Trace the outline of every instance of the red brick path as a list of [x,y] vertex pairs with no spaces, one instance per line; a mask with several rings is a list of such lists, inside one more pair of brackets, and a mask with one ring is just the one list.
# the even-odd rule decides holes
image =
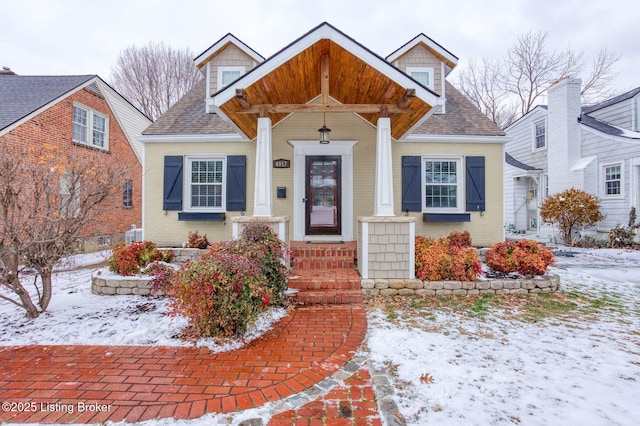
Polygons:
[[336,387],[324,396],[295,410],[287,411],[274,416],[269,423],[270,426],[309,425],[326,426],[354,425],[359,426],[382,426],[377,404],[371,382],[369,371],[363,367],[344,382],[344,386]]
[[[217,354],[205,348],[126,346],[36,346],[0,348],[0,402],[33,403],[28,407],[23,405],[20,412],[0,409],[0,421],[54,423],[99,423],[107,420],[132,422],[156,418],[196,418],[208,413],[227,413],[259,406],[297,393],[326,378],[350,360],[366,334],[366,318],[362,305],[332,305],[324,306],[299,307],[275,326],[273,330],[240,350]],[[108,405],[109,412],[88,411],[78,412],[78,403]],[[73,414],[51,404],[57,403],[74,407]],[[36,408],[30,412],[24,408]]]

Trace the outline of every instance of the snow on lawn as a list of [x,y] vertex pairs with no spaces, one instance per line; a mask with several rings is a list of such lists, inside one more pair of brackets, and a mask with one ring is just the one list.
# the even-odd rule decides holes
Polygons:
[[[475,315],[468,309],[442,308],[420,308],[391,311],[384,308],[369,308],[366,353],[377,367],[387,367],[396,389],[395,399],[409,425],[437,424],[454,425],[516,424],[535,425],[577,424],[584,425],[632,425],[640,418],[640,406],[637,402],[640,388],[640,252],[617,250],[589,250],[571,249],[575,257],[560,257],[552,272],[561,276],[561,288],[582,305],[572,311],[535,321],[523,321],[523,303],[515,307],[491,306],[483,314]],[[90,290],[91,265],[104,261],[104,256],[76,256],[54,275],[54,294],[49,311],[36,320],[27,320],[19,309],[4,301],[0,301],[0,345],[55,344],[182,345],[186,344],[172,337],[185,325],[184,319],[169,319],[163,300],[136,296],[94,296]],[[199,419],[177,422],[169,418],[142,422],[144,426],[236,424],[247,418],[270,418],[269,405],[245,412],[225,415],[207,415]],[[285,313],[278,311],[260,327],[265,330]],[[213,346],[215,350],[226,350],[230,347]],[[112,426],[126,425],[121,423],[107,423]]]
[[[108,296],[91,294],[91,276],[97,265],[101,267],[109,252],[74,256],[62,262],[53,276],[53,296],[47,311],[34,320],[26,318],[23,310],[4,300],[0,300],[0,346],[14,346],[36,344],[152,345],[181,346],[195,345],[175,338],[188,323],[184,317],[169,318],[165,299],[140,296]],[[196,346],[206,346],[217,352],[233,350],[260,336],[285,315],[285,309],[271,309],[262,315],[241,339],[218,341],[203,339],[197,342]],[[24,283],[29,290],[32,278],[25,278]],[[13,296],[1,288],[2,294]]]
[[561,257],[551,272],[561,276],[561,288],[581,300],[591,301],[572,312],[534,322],[518,319],[519,313],[492,308],[484,315],[470,315],[470,310],[442,309],[410,309],[391,311],[382,308],[370,310],[368,344],[371,358],[378,367],[387,366],[396,388],[396,401],[408,424],[468,425],[502,424],[550,425],[563,424],[598,425],[633,425],[640,419],[640,291],[640,253],[620,250],[572,250],[577,253],[571,258]]

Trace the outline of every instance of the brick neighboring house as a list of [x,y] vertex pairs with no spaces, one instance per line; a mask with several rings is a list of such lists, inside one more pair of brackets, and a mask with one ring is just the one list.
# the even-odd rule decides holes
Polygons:
[[122,191],[105,201],[96,220],[81,236],[82,246],[86,252],[110,246],[114,242],[124,239],[124,234],[132,225],[141,226],[142,208],[142,168],[143,146],[134,139],[152,122],[97,75],[59,76],[18,76],[5,67],[0,75],[0,150],[3,156],[17,155],[27,148],[47,144],[56,146],[63,154],[71,154],[77,158],[98,160],[102,158],[115,158],[130,167],[131,175],[123,185]]

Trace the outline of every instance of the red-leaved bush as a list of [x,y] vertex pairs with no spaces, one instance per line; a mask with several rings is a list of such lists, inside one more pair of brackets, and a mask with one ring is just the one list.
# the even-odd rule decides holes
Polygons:
[[198,230],[188,232],[188,239],[184,246],[186,248],[206,249],[210,244],[206,234],[200,235]]
[[239,254],[216,252],[209,255],[205,258],[185,264],[174,276],[170,285],[166,287],[166,293],[170,298],[169,307],[171,316],[180,315],[185,316],[189,321],[188,337],[227,337],[244,334],[248,325],[254,322],[260,310],[264,309],[270,299],[269,289],[264,286],[258,261]]
[[185,316],[189,322],[188,337],[226,337],[243,334],[249,325],[255,321],[259,312],[271,304],[282,304],[287,284],[286,278],[288,271],[285,265],[286,248],[268,226],[261,224],[250,224],[245,227],[239,239],[212,244],[198,260],[186,263],[171,279],[168,284],[161,280],[157,284],[171,299],[169,304],[171,315]]
[[110,270],[120,275],[129,276],[139,274],[149,263],[157,261],[172,262],[174,255],[171,250],[163,251],[159,250],[156,243],[149,241],[137,241],[127,246],[124,242],[113,247],[112,251],[112,255],[108,260]]
[[419,279],[432,281],[443,280],[475,281],[481,270],[481,265],[477,256],[477,252],[471,244],[471,239],[468,231],[460,232],[453,231],[448,238],[442,237],[435,239],[417,236],[415,249],[416,275]]
[[486,264],[493,270],[507,274],[516,272],[524,276],[545,275],[548,266],[554,264],[555,260],[551,250],[543,246],[540,243],[530,240],[523,239],[517,242],[510,240],[492,245],[486,255]]

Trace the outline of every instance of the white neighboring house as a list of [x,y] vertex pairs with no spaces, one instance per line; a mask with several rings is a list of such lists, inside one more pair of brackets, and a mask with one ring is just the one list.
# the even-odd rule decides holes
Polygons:
[[535,232],[537,236],[551,240],[557,237],[555,229],[540,220],[540,206],[546,197],[572,187],[588,192],[601,200],[601,211],[606,217],[592,229],[588,230],[590,235],[604,240],[610,229],[618,225],[626,225],[631,206],[640,211],[640,87],[590,107],[581,107],[581,79],[567,78],[557,82],[548,89],[548,106],[539,105],[504,130],[510,139],[505,146],[505,171],[504,175],[505,201],[505,226],[508,232]]

